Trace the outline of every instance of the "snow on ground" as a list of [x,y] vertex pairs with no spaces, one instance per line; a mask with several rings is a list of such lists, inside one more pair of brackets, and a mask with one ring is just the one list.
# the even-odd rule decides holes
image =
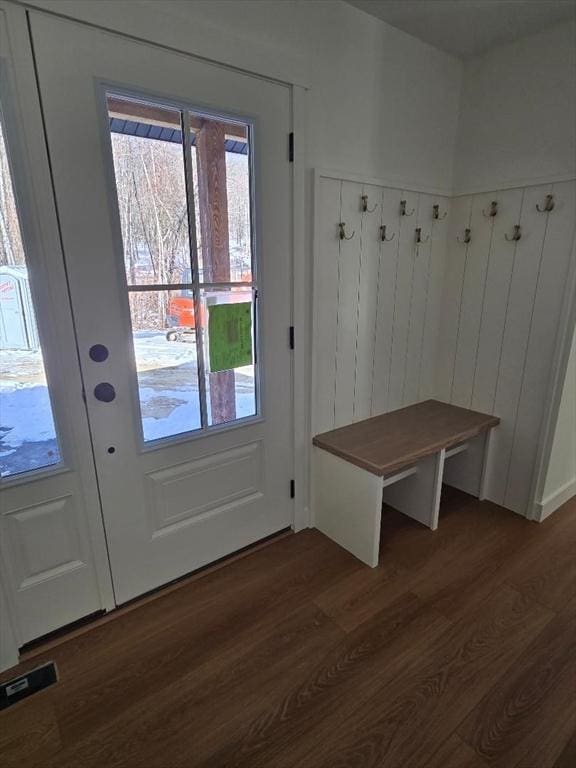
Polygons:
[[[59,462],[60,457],[40,351],[6,350],[0,353],[0,471],[2,476],[10,475]],[[200,412],[197,373],[196,346],[192,341],[167,342],[164,333],[156,331],[140,331],[135,334],[134,342],[139,378],[139,392],[144,436],[147,442],[200,428]],[[237,418],[255,414],[254,380],[252,366],[235,370]]]

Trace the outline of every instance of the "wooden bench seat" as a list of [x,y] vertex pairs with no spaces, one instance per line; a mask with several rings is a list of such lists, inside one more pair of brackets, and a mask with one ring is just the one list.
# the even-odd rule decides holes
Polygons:
[[381,508],[384,501],[434,530],[437,526],[441,487],[444,481],[482,499],[490,430],[500,424],[497,417],[433,400],[429,400],[314,436],[314,515],[316,527],[373,567],[378,563]]

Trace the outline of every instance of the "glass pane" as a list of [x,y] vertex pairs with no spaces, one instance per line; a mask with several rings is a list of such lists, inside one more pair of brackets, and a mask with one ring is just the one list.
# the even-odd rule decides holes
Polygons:
[[187,283],[191,281],[191,272],[185,178],[180,117],[180,111],[108,94],[107,99],[119,212],[123,240],[124,260],[128,285]]
[[191,135],[199,273],[200,282],[252,282],[251,202],[249,137],[248,126],[205,117],[190,113]]
[[129,294],[143,433],[145,442],[177,435],[201,428],[201,423],[194,311],[191,291],[166,291],[135,291]]
[[50,400],[30,290],[26,260],[20,230],[2,125],[0,120],[0,427],[0,475],[4,477],[59,464],[61,457]]
[[208,420],[209,425],[220,424],[255,415],[257,411],[257,400],[255,375],[254,314],[253,289],[248,288],[201,289],[202,337],[204,347]]

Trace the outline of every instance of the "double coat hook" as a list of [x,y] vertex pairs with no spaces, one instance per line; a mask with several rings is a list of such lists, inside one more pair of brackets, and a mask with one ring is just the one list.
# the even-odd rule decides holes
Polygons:
[[555,206],[554,197],[553,193],[546,195],[544,206],[541,208],[538,203],[535,208],[540,212],[549,212],[553,210]]
[[422,231],[421,227],[419,227],[415,229],[415,243],[418,245],[422,243],[427,243],[430,238],[429,234],[425,239],[422,239]]
[[367,194],[363,194],[362,196],[361,194],[361,211],[365,213],[371,213],[375,211],[379,204],[375,204],[372,208],[368,208],[368,196]]
[[338,226],[339,230],[339,239],[342,240],[351,240],[355,235],[355,231],[353,231],[351,235],[347,236],[346,234],[345,227],[346,226],[345,222],[339,222]]
[[440,216],[439,209],[439,204],[434,204],[433,207],[433,218],[434,220],[438,220],[445,219],[446,217],[448,212],[446,211],[441,215]]
[[492,201],[490,204],[490,209],[489,207],[488,211],[484,210],[482,212],[483,216],[487,217],[494,217],[497,215],[498,211],[498,201]]
[[399,210],[400,216],[412,216],[414,212],[414,208],[408,213],[406,209],[407,201],[405,200],[401,200],[400,203],[400,208]]
[[512,236],[510,237],[509,238],[507,234],[505,234],[505,239],[510,242],[515,241],[519,241],[521,238],[521,226],[519,225],[514,225],[513,232]]
[[471,229],[467,227],[464,231],[464,238],[457,237],[457,241],[464,244],[467,244],[471,242]]
[[394,239],[395,235],[395,233],[393,233],[391,237],[386,238],[386,232],[387,228],[386,225],[381,225],[380,228],[380,240],[383,242],[388,242]]

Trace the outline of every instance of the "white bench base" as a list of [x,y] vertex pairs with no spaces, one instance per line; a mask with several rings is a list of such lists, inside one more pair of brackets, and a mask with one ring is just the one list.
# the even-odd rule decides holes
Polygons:
[[314,526],[363,562],[372,567],[378,566],[382,507],[384,502],[433,530],[438,526],[442,482],[446,483],[477,497],[484,498],[486,459],[488,453],[489,431],[447,450],[443,449],[420,460],[411,466],[384,477],[373,474],[318,447],[313,448],[313,504]]

